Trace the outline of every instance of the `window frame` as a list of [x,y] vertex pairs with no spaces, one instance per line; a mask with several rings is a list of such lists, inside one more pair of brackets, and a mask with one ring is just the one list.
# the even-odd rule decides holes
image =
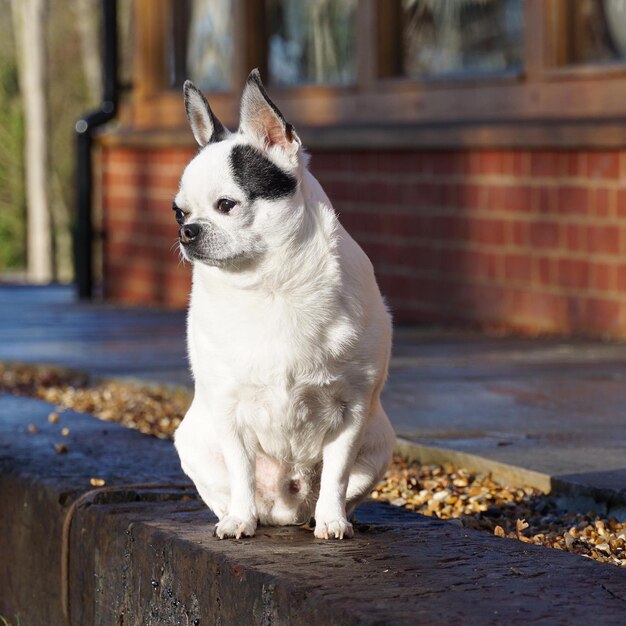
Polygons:
[[[444,136],[456,133],[461,145],[469,139],[498,143],[497,128],[504,128],[507,145],[523,144],[527,125],[541,126],[554,143],[575,144],[577,135],[586,146],[593,138],[589,125],[597,127],[596,142],[617,141],[614,131],[626,120],[626,106],[622,95],[626,92],[626,64],[600,65],[556,65],[555,41],[559,38],[549,36],[551,29],[559,28],[559,12],[564,10],[564,0],[524,0],[524,64],[521,72],[415,78],[380,78],[381,44],[378,37],[381,12],[386,0],[360,0],[357,12],[357,81],[351,86],[312,85],[269,87],[267,92],[278,101],[285,116],[299,128],[325,128],[326,136],[334,128],[344,130],[337,135],[346,138],[345,128],[352,132],[388,126],[440,129],[449,124]],[[125,130],[144,131],[158,129],[169,131],[186,127],[180,92],[169,87],[166,64],[168,21],[171,0],[135,0],[135,22],[137,26],[133,90],[122,111],[121,120]],[[235,40],[246,44],[235,44],[232,72],[232,91],[208,93],[212,108],[227,126],[237,125],[240,91],[251,68],[260,67],[263,76],[266,62],[261,53],[264,47],[258,35],[263,19],[263,3],[258,0],[233,0]],[[564,138],[559,126],[568,128],[569,136]],[[490,133],[476,133],[476,129],[490,127]],[[618,133],[620,141],[626,143],[625,131]],[[612,131],[601,132],[602,125],[610,126]],[[419,145],[419,133],[414,134]]]

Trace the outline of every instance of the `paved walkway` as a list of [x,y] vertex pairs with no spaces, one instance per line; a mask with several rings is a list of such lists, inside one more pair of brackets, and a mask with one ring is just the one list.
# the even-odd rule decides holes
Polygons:
[[[383,401],[400,438],[409,443],[408,451],[426,460],[450,459],[477,468],[485,468],[505,478],[527,481],[546,490],[551,488],[597,496],[617,508],[626,506],[626,344],[577,339],[489,337],[477,333],[400,329],[396,333],[393,362]],[[0,360],[54,363],[86,370],[94,376],[130,377],[189,385],[184,343],[185,324],[182,312],[114,307],[110,305],[76,303],[69,287],[0,287]]]

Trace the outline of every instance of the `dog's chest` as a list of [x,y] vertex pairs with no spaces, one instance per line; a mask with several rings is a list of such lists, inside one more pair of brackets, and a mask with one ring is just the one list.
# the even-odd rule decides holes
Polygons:
[[239,432],[252,444],[273,458],[295,463],[311,463],[320,460],[324,439],[343,424],[346,403],[351,396],[354,364],[345,348],[355,333],[348,316],[338,303],[323,298],[322,290],[318,290],[315,298],[305,301],[274,297],[270,298],[237,293],[223,297],[215,289],[210,300],[202,291],[193,294],[189,317],[189,353],[195,379],[208,393],[207,400],[222,416],[235,421]]
[[237,390],[234,409],[238,428],[254,439],[253,443],[269,457],[292,463],[310,464],[320,460],[323,442],[328,434],[340,428],[344,417],[345,405],[341,398],[342,385],[338,382],[321,386],[311,384],[305,380],[300,381],[284,381],[280,384],[268,385],[243,385]]

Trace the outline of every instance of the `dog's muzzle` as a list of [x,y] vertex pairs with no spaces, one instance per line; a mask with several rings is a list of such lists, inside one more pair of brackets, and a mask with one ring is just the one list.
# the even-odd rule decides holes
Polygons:
[[188,244],[195,240],[200,232],[200,225],[196,223],[187,224],[180,227],[178,233],[180,242],[183,244]]

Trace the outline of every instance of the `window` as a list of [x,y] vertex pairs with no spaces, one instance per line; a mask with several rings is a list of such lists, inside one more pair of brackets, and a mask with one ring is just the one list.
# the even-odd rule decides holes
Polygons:
[[521,69],[523,42],[523,0],[396,0],[380,7],[388,13],[385,21],[388,32],[380,34],[392,43],[387,53],[391,55],[384,66],[388,75],[403,76],[415,78],[468,73],[494,73]]
[[[332,135],[348,142],[361,127],[371,135],[354,145],[366,145],[372,137],[384,144],[389,126],[396,125],[396,141],[408,145],[418,141],[432,145],[445,136],[447,141],[494,142],[495,132],[503,143],[541,141],[547,131],[564,146],[600,137],[593,123],[604,120],[608,142],[616,142],[626,110],[623,104],[626,91],[626,0],[158,0],[134,0],[137,48],[133,73],[133,91],[127,109],[127,127],[183,129],[185,118],[180,102],[180,83],[189,77],[210,95],[211,104],[224,123],[234,128],[237,124],[240,91],[250,70],[256,66],[287,118],[299,127],[316,127],[316,142]],[[530,123],[537,124],[533,135],[523,128]],[[407,125],[413,125],[413,135],[403,132]]]
[[577,0],[573,2],[560,2],[556,7],[558,13],[555,25],[554,39],[557,43],[556,60],[558,65],[616,63],[626,61],[626,0]]
[[231,87],[234,37],[232,0],[179,0],[172,4],[170,63],[170,81],[173,86],[179,86],[186,78],[190,78],[200,88],[207,91],[225,91]]
[[269,80],[272,85],[327,84],[350,84],[356,81],[356,63],[355,34],[357,0],[266,0],[267,22],[266,42]]

